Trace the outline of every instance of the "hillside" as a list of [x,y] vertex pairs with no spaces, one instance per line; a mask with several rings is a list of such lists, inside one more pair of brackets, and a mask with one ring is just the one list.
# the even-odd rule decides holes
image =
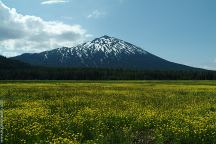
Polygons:
[[30,68],[31,66],[29,64],[21,62],[17,60],[15,60],[9,59],[3,56],[0,56],[0,69],[17,69]]

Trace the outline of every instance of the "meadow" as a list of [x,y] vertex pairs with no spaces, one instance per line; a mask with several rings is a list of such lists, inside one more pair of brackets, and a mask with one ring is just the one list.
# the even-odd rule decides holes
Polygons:
[[195,143],[207,143],[212,144],[216,143],[216,81],[0,81],[0,96],[4,101],[4,132],[3,137],[4,143],[19,144],[23,143],[32,144],[36,143],[65,144],[123,144],[134,144],[153,143],[159,144],[186,143],[190,144]]

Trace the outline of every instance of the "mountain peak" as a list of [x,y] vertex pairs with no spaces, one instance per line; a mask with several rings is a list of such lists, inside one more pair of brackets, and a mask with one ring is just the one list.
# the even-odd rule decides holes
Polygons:
[[119,68],[142,69],[152,69],[156,70],[165,69],[188,69],[188,67],[172,63],[151,54],[141,48],[120,39],[105,35],[88,42],[69,48],[65,47],[43,52],[42,53],[21,55],[14,58],[15,59],[30,63],[34,65],[50,66],[59,67],[89,67],[112,68]]
[[[81,44],[82,49],[84,49],[93,52],[93,53],[102,52],[106,55],[111,54],[115,56],[119,55],[120,54],[132,54],[132,55],[136,53],[137,54],[144,54],[148,53],[144,50],[134,45],[119,39],[105,35],[103,36],[95,39],[89,42],[85,43],[82,46]],[[77,48],[75,47],[74,47],[75,49]]]

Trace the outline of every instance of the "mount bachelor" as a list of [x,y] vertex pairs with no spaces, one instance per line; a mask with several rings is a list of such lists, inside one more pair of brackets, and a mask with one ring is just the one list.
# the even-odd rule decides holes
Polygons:
[[10,59],[22,61],[22,62],[29,63],[32,65],[54,67],[80,67],[103,68],[119,68],[130,69],[153,70],[190,70],[194,68],[187,66],[171,62],[156,56],[146,51],[141,48],[129,43],[119,39],[112,37],[106,36],[99,37],[89,42],[86,42],[70,48],[66,47],[59,48],[52,50],[39,53],[26,53],[12,58]]

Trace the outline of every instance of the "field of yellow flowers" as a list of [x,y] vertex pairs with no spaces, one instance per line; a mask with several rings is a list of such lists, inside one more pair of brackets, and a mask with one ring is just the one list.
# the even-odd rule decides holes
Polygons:
[[115,144],[122,143],[127,144],[158,143],[186,143],[190,144],[195,143],[207,143],[211,144],[216,143],[216,81],[24,81],[26,82],[18,81],[2,81],[0,84],[0,96],[4,101],[4,123],[3,137],[4,143],[18,144],[23,143],[32,144],[36,143],[65,144],[94,144]]

